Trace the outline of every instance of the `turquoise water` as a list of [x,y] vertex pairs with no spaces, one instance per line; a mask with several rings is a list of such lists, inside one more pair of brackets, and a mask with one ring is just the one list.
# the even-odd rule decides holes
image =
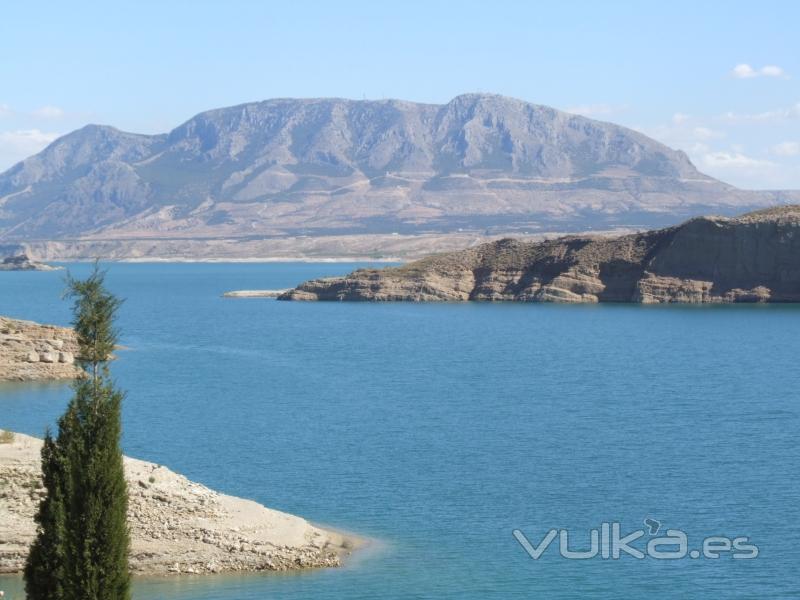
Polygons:
[[[310,277],[348,272],[354,265],[311,264],[227,265],[111,264],[108,285],[127,300],[120,319],[126,347],[113,369],[120,385],[129,391],[124,414],[126,453],[166,465],[209,486],[378,540],[342,569],[299,574],[165,579],[136,582],[137,600],[164,599],[545,598],[797,598],[800,587],[800,481],[798,332],[800,306],[682,307],[519,305],[309,304],[219,297],[226,289],[283,288]],[[552,546],[538,562],[530,559],[510,533],[518,527],[536,543],[550,528],[568,528],[577,548],[588,545],[588,530],[618,520],[625,532],[641,528],[644,517],[686,532],[692,549],[707,535],[748,536],[761,552],[755,560],[563,559]],[[2,273],[0,279],[0,314],[67,324],[70,306],[58,298],[63,286],[60,273]],[[62,412],[70,388],[50,385],[0,387],[0,426],[39,435]],[[19,598],[19,579],[5,578],[0,587]],[[89,267],[74,265],[76,275]]]

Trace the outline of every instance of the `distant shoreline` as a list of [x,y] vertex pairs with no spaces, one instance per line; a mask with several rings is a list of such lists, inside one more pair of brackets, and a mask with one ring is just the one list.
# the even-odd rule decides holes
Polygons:
[[[142,258],[101,258],[100,262],[107,263],[154,264],[189,264],[193,263],[206,264],[264,264],[287,263],[319,264],[356,263],[366,262],[373,263],[404,263],[410,260],[399,257],[372,258],[368,257],[259,257],[237,258],[179,258],[175,257],[165,258],[152,257]],[[65,260],[59,259],[48,260],[49,263],[58,264],[93,263],[96,259],[82,258]]]
[[251,290],[235,290],[226,292],[221,295],[225,298],[275,298],[289,291],[293,288],[286,288],[284,289],[273,289]]

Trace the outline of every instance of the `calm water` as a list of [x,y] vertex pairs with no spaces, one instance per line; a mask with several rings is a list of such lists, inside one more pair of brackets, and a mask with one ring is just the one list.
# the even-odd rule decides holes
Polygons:
[[[110,265],[109,286],[127,300],[121,315],[126,350],[113,368],[121,386],[127,389],[124,449],[128,454],[168,466],[214,488],[380,540],[344,568],[296,575],[165,579],[135,583],[136,599],[164,599],[547,598],[797,598],[800,587],[800,481],[798,331],[800,307],[649,307],[631,306],[294,304],[261,299],[221,299],[223,290],[285,287],[307,278],[349,271],[353,265],[114,265]],[[748,536],[761,550],[756,560],[565,560],[551,547],[539,561],[530,560],[510,532],[519,527],[536,542],[551,528],[570,528],[579,548],[588,545],[588,529],[619,520],[625,532],[640,528],[646,516],[688,533],[690,549],[708,535]],[[63,286],[60,273],[3,273],[0,278],[0,314],[67,324],[70,307],[58,297]],[[70,390],[63,386],[7,386],[0,389],[0,426],[38,435],[62,411]],[[19,599],[20,580],[5,578],[0,585]]]

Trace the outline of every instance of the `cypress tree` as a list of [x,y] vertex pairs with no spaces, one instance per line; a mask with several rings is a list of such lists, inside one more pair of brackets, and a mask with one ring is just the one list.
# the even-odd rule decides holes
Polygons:
[[121,405],[124,395],[114,387],[108,366],[118,335],[114,325],[115,316],[121,302],[104,288],[104,272],[96,268],[86,280],[68,279],[68,296],[74,299],[73,313],[79,348],[76,361],[87,375],[74,383],[74,394],[64,415],[59,419],[56,439],[47,434],[42,452],[43,480],[46,492],[36,516],[38,531],[25,568],[26,592],[30,600],[128,600],[130,596],[130,578],[128,565],[129,535],[127,524],[127,492],[120,447],[121,427]]
[[47,494],[41,502],[35,518],[38,526],[38,535],[30,550],[24,572],[27,597],[33,599],[65,599],[63,586],[64,576],[64,567],[65,511],[62,482],[66,477],[62,456],[49,431],[45,437],[42,453],[42,463],[43,481]]

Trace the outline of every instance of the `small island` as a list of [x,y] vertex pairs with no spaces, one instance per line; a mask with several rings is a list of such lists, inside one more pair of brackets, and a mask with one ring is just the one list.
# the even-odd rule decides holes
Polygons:
[[30,259],[27,254],[19,254],[4,258],[0,264],[0,271],[49,271],[62,270],[62,267],[56,267]]
[[536,242],[504,239],[456,252],[436,255],[398,267],[358,270],[346,276],[311,280],[280,296],[278,300],[321,301],[497,301],[587,303],[607,302],[658,303],[800,302],[800,206],[792,205],[757,211],[736,218],[699,217],[674,227],[615,237],[574,236]]

